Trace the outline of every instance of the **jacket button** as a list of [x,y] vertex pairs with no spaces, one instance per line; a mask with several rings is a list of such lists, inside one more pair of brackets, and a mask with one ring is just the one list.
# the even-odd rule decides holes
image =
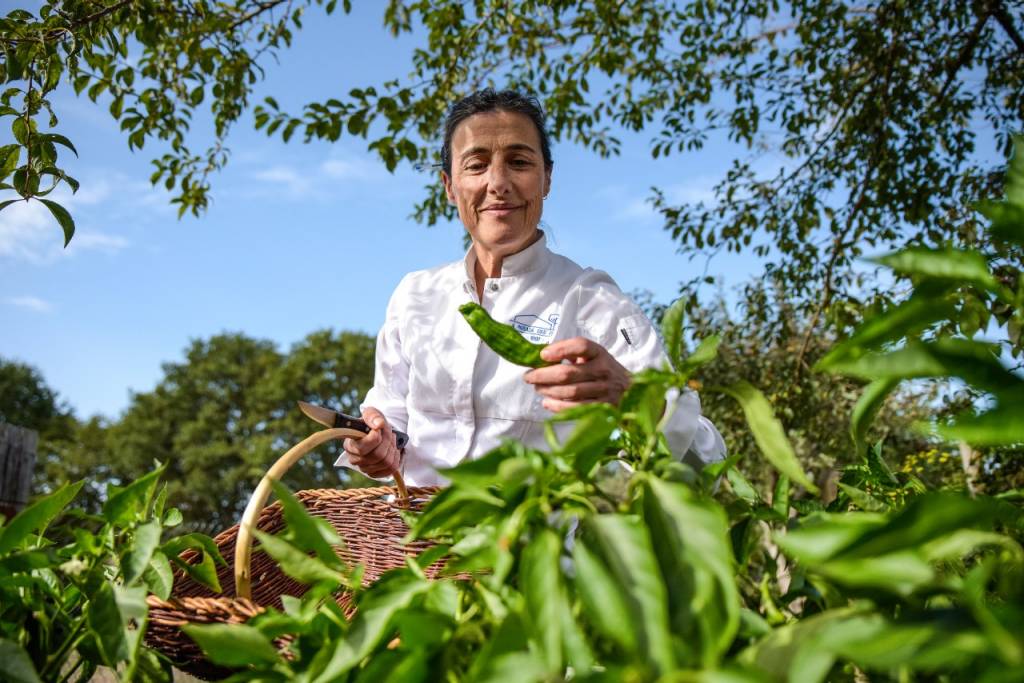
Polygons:
[[489,289],[490,287],[490,291],[494,292],[498,291],[499,287],[498,283],[491,283]]

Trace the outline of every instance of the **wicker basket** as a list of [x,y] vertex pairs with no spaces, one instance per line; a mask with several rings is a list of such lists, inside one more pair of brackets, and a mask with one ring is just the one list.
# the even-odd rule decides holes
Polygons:
[[[180,572],[176,573],[172,594],[167,601],[149,595],[149,622],[145,637],[147,644],[165,654],[180,669],[203,679],[220,679],[231,672],[209,662],[196,644],[180,628],[188,623],[243,623],[269,606],[281,608],[283,595],[302,596],[308,587],[285,575],[272,559],[258,548],[253,553],[252,532],[254,528],[267,533],[277,533],[285,526],[280,502],[264,507],[273,481],[278,479],[303,455],[329,440],[348,437],[361,438],[364,434],[348,429],[327,429],[310,436],[279,459],[263,478],[249,502],[241,522],[216,536],[214,540],[224,558],[234,558],[233,566],[218,567],[218,576],[223,593],[217,594]],[[361,563],[365,566],[364,585],[372,583],[387,570],[405,566],[407,557],[418,555],[433,544],[420,540],[404,546],[401,542],[408,529],[399,511],[420,508],[438,488],[405,488],[400,475],[396,474],[396,486],[346,490],[322,489],[299,491],[296,495],[311,515],[327,520],[345,542],[336,550],[342,559],[351,565]],[[349,615],[352,611],[348,594],[341,592],[334,597]],[[187,562],[199,560],[198,551],[186,551],[181,557]],[[441,569],[439,562],[427,570],[428,576],[434,576]]]

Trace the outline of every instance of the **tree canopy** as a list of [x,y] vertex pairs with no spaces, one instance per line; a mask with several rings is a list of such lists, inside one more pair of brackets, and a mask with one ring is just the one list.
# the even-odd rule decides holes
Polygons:
[[[36,12],[15,9],[0,21],[3,50],[1,118],[11,122],[14,143],[0,147],[0,189],[46,202],[70,240],[74,220],[45,194],[53,184],[78,184],[61,169],[57,146],[73,150],[73,142],[64,137],[48,96],[63,83],[109,107],[133,148],[164,140],[151,180],[172,190],[180,212],[200,213],[208,204],[211,174],[227,162],[229,129],[250,109],[255,126],[286,140],[361,137],[391,170],[403,161],[423,167],[436,162],[442,117],[454,99],[482,86],[517,86],[540,94],[556,139],[578,143],[603,156],[620,152],[617,129],[647,133],[653,157],[684,153],[723,136],[739,146],[736,160],[715,188],[715,201],[676,205],[657,187],[651,199],[684,252],[755,249],[819,315],[839,292],[853,289],[853,261],[866,249],[877,251],[911,242],[974,242],[978,235],[970,201],[993,194],[1001,171],[983,150],[1009,151],[1009,134],[1024,123],[1024,43],[1021,6],[997,0],[861,3],[759,0],[701,0],[685,3],[650,0],[473,0],[388,0],[382,22],[395,35],[414,31],[424,37],[405,78],[386,83],[361,83],[294,112],[283,111],[271,96],[258,105],[250,100],[268,59],[288,46],[310,10],[335,12],[337,0],[180,0],[170,3],[147,0],[44,2]],[[413,214],[427,224],[452,214],[434,181]],[[213,117],[215,139],[199,152],[188,134],[191,121],[204,109]]]

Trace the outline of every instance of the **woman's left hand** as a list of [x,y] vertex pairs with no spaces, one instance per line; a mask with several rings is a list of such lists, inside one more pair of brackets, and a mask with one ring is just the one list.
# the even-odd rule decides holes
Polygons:
[[[551,343],[541,351],[542,359],[557,364],[531,370],[524,377],[525,381],[533,385],[538,393],[544,396],[543,407],[555,413],[584,403],[605,402],[616,406],[630,383],[630,373],[601,345],[582,336]],[[561,362],[568,359],[569,364]]]

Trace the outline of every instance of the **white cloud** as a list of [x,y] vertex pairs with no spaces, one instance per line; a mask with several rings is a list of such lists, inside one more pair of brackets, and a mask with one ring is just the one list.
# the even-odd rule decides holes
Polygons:
[[309,179],[304,177],[293,167],[284,165],[277,165],[254,173],[253,177],[257,180],[274,184],[281,188],[286,196],[293,198],[306,197],[314,193],[314,188]]
[[19,296],[17,297],[9,297],[5,299],[6,303],[23,308],[42,313],[46,313],[52,311],[52,305],[48,302],[35,296]]
[[335,158],[324,161],[319,168],[327,177],[340,180],[367,181],[377,180],[387,176],[381,163],[370,161],[364,158]]
[[256,180],[274,185],[277,192],[282,196],[290,199],[327,198],[336,196],[339,185],[348,185],[354,183],[371,183],[390,180],[390,176],[381,163],[367,156],[333,156],[313,166],[301,169],[289,164],[278,164],[252,172],[251,177]]
[[[0,260],[17,260],[39,265],[49,264],[59,259],[91,251],[114,253],[129,246],[129,241],[120,236],[87,228],[79,228],[69,245],[65,250],[62,230],[54,217],[40,201],[29,201],[12,204],[0,212]],[[77,209],[84,205],[99,203],[109,196],[110,188],[100,187],[90,193],[79,196],[55,194],[53,199],[66,207],[77,220],[81,218]]]
[[130,242],[126,239],[120,236],[105,233],[90,231],[77,232],[71,245],[77,249],[93,249],[109,253],[113,253],[121,250],[129,246]]
[[[604,196],[617,207],[612,214],[614,219],[622,221],[652,221],[658,219],[658,215],[650,201],[653,193],[647,191],[641,196],[630,196],[624,187],[617,186],[605,189]],[[720,179],[709,176],[698,176],[686,182],[661,187],[667,204],[671,206],[686,204],[704,203],[713,206],[716,202],[713,187]]]

